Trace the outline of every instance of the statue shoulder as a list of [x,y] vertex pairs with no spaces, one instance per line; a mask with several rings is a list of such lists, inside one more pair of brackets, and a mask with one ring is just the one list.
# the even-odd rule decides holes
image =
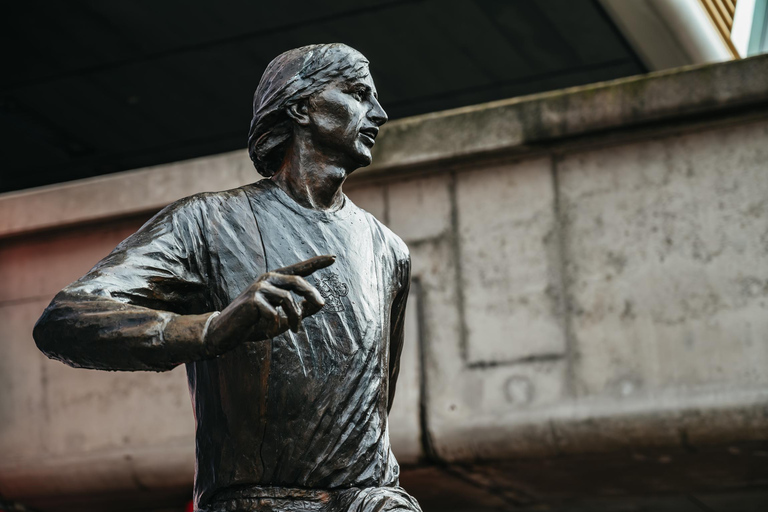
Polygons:
[[228,190],[213,192],[202,192],[180,199],[168,206],[175,210],[199,209],[214,208],[229,205],[233,203],[239,203],[246,202],[247,198],[243,187]]
[[240,189],[218,192],[205,192],[182,198],[166,206],[151,218],[136,232],[118,245],[117,250],[136,245],[147,245],[153,240],[184,240],[205,237],[209,226],[242,221],[252,215],[246,196]]
[[247,205],[247,198],[243,187],[228,190],[215,192],[203,192],[182,198],[170,204],[161,210],[156,217],[172,217],[177,219],[186,218],[195,218],[206,217],[211,212],[221,212],[232,209],[240,209]]
[[371,225],[381,233],[381,237],[388,248],[392,251],[395,256],[396,261],[400,262],[410,260],[410,255],[408,247],[402,239],[388,227],[374,216],[372,214],[361,208],[357,207],[367,216]]

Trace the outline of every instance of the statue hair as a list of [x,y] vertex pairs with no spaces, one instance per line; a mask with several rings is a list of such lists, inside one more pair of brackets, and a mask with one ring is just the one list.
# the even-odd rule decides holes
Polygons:
[[249,155],[257,171],[265,177],[270,177],[278,171],[293,133],[293,122],[286,112],[289,107],[302,101],[323,90],[326,85],[339,78],[355,79],[364,76],[368,68],[368,62],[363,55],[349,46],[338,43],[305,46],[287,51],[278,56],[269,63],[254,94],[253,107],[253,114],[248,137],[248,149]]

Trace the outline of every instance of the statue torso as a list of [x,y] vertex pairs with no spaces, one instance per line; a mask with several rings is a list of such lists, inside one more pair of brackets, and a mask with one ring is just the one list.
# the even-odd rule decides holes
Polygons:
[[390,313],[392,301],[402,285],[399,269],[403,260],[399,240],[373,218],[346,199],[342,208],[332,214],[302,208],[271,182],[265,181],[246,187],[209,216],[204,238],[208,253],[212,301],[217,310],[225,306],[264,271],[281,267],[321,254],[337,254],[337,263],[306,278],[324,295],[326,306],[317,314],[304,319],[300,333],[287,332],[271,340],[245,343],[217,359],[187,365],[197,424],[197,458],[196,492],[202,503],[234,485],[275,486],[325,489],[395,485],[399,469],[390,449],[387,427],[387,401]]

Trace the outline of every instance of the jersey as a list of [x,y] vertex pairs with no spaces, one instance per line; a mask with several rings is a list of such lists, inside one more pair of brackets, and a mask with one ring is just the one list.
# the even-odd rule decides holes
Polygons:
[[[387,415],[393,397],[402,343],[403,319],[410,277],[410,261],[406,245],[386,227],[346,197],[338,211],[326,212],[304,208],[268,179],[235,190],[191,196],[166,208],[120,245],[85,276],[60,292],[41,319],[41,331],[76,324],[83,327],[70,340],[81,354],[101,352],[100,359],[90,364],[87,356],[79,357],[77,366],[117,369],[125,357],[157,342],[170,314],[199,314],[223,309],[264,272],[324,254],[336,254],[336,263],[306,278],[325,298],[325,306],[316,314],[304,319],[299,333],[288,331],[270,340],[247,340],[217,358],[186,364],[196,423],[196,458],[195,495],[199,508],[216,500],[235,499],[250,488],[278,487],[312,489],[374,488],[398,485],[399,468],[390,448]],[[144,369],[168,369],[149,362]],[[110,348],[110,340],[122,342]]]

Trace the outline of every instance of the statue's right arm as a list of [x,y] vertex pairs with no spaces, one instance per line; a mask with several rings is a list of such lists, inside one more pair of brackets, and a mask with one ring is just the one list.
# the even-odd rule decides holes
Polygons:
[[48,357],[59,360],[71,366],[107,370],[147,370],[162,371],[169,370],[180,364],[211,357],[206,351],[205,332],[216,312],[197,315],[185,315],[128,304],[108,298],[64,290],[57,295],[35,325],[33,333],[37,345]]
[[[334,256],[321,256],[261,275],[220,312],[216,310],[208,282],[211,260],[204,230],[217,223],[206,217],[206,209],[200,199],[194,197],[185,199],[166,208],[120,245],[85,276],[67,287],[56,296],[35,325],[33,336],[39,348],[48,356],[76,367],[110,370],[169,370],[180,364],[216,357],[230,350],[243,341],[257,341],[271,338],[289,329],[298,330],[301,319],[318,311],[323,305],[322,295],[303,278],[333,263]],[[293,294],[304,299],[300,304]]]

